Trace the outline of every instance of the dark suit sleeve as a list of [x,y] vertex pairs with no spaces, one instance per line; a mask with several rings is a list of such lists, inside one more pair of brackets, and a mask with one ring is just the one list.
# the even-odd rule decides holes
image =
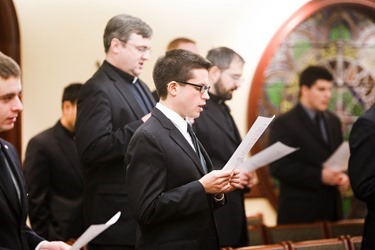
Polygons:
[[37,233],[45,238],[49,238],[48,230],[51,220],[50,211],[48,205],[48,192],[50,185],[49,162],[48,157],[41,142],[36,137],[30,140],[27,147],[24,164],[24,170],[25,178],[28,188],[29,217],[33,228]]
[[[203,187],[198,180],[194,180],[173,188],[167,187],[168,179],[182,179],[189,173],[184,173],[184,159],[182,155],[173,155],[177,151],[167,152],[161,146],[155,137],[142,130],[136,133],[129,148],[126,158],[127,169],[126,170],[126,186],[128,191],[130,207],[135,218],[140,224],[147,224],[165,222],[163,221],[180,219],[193,214],[199,211],[203,211],[207,209],[207,197]],[[172,174],[168,170],[168,165],[176,165],[177,172],[179,168],[179,176]],[[170,158],[178,159],[171,162]],[[187,167],[193,167],[192,164]]]
[[308,139],[303,134],[309,132],[299,128],[291,127],[291,122],[287,122],[288,119],[277,119],[271,124],[270,129],[269,146],[278,141],[292,147],[300,147],[299,150],[270,164],[270,171],[271,175],[282,182],[296,187],[314,189],[320,188],[322,184],[321,175],[321,167],[317,166],[321,162],[319,162],[314,165],[310,162],[305,160],[305,155],[309,154],[310,147]]
[[349,175],[352,188],[355,194],[359,199],[363,200],[369,204],[375,205],[375,156],[374,152],[375,144],[375,123],[366,118],[359,118],[352,128],[349,141],[350,145],[350,154],[351,152],[349,163]]
[[[77,148],[84,163],[89,164],[93,163],[98,164],[105,162],[122,160],[118,157],[124,157],[126,149],[135,130],[142,124],[142,120],[135,120],[133,111],[123,112],[119,109],[115,110],[113,97],[108,93],[111,91],[104,91],[99,87],[93,84],[86,84],[81,88],[78,103],[78,111],[76,125],[76,138]],[[120,124],[120,119],[123,124],[115,128],[116,124]],[[116,112],[116,117],[113,112]],[[105,84],[111,84],[106,82]],[[122,114],[121,116],[117,114]]]

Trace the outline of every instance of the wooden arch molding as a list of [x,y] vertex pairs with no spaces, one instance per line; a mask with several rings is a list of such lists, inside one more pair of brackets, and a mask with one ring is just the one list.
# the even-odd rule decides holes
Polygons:
[[[0,51],[7,55],[11,57],[20,65],[20,37],[18,21],[16,11],[12,0],[1,0],[0,3]],[[20,154],[21,152],[21,134],[21,117],[18,117],[18,120],[13,129],[9,131],[0,133],[0,137],[6,140],[11,142],[17,149]]]
[[[258,116],[259,104],[259,98],[261,98],[261,93],[264,81],[264,73],[278,47],[288,35],[291,32],[304,21],[317,12],[324,9],[335,5],[348,4],[360,6],[375,10],[375,1],[371,0],[314,0],[307,3],[293,14],[279,29],[275,34],[267,46],[258,64],[252,81],[248,103],[248,111],[247,124],[249,129]],[[250,195],[250,197],[264,197],[268,199],[272,206],[276,209],[278,196],[271,179],[267,168],[261,168],[256,171],[259,179],[259,184],[254,189]],[[261,143],[257,143],[252,149],[251,153],[254,154],[262,149]]]

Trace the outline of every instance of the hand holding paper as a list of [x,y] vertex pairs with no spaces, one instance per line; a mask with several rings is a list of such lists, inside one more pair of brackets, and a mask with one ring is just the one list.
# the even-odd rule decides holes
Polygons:
[[116,222],[120,218],[121,212],[119,211],[109,220],[104,224],[92,225],[79,237],[71,247],[70,250],[78,250],[83,247],[94,238]]
[[340,172],[345,171],[348,169],[348,165],[350,154],[349,143],[346,141],[341,144],[331,156],[330,158],[326,160],[323,164],[324,167],[329,169],[333,171]]

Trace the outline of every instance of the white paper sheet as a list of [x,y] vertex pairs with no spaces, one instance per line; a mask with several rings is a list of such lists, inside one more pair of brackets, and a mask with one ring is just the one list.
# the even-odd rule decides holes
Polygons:
[[253,171],[259,168],[267,165],[289,154],[294,152],[300,148],[296,148],[290,147],[280,142],[276,142],[270,146],[254,155],[249,158],[237,167],[239,169],[243,169],[247,171]]
[[345,171],[348,169],[348,165],[350,154],[349,143],[345,140],[336,150],[330,157],[330,158],[323,163],[323,165],[327,168],[338,172]]
[[275,116],[274,116],[270,118],[266,117],[258,116],[256,120],[241,143],[236,150],[224,167],[223,169],[228,170],[232,170],[239,166],[243,161],[245,157],[266,129],[271,122]]
[[119,211],[109,220],[104,224],[91,225],[75,242],[71,247],[70,250],[78,250],[83,247],[88,243],[94,238],[116,222],[120,218],[121,212]]

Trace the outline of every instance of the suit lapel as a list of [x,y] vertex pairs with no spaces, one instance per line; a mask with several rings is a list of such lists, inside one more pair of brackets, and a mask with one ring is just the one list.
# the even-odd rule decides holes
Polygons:
[[[199,159],[196,153],[189,143],[174,124],[159,110],[156,108],[152,111],[152,115],[156,117],[160,122],[161,124],[165,129],[169,130],[169,134],[173,141],[175,141],[178,146],[189,156],[194,163],[195,166],[202,176],[205,175],[205,174],[203,170]],[[207,163],[209,160],[206,152],[203,150],[205,159],[206,159],[207,167],[210,171],[210,167],[212,170],[212,165],[211,163]],[[201,146],[202,149],[204,148]]]
[[[23,207],[25,207],[26,203],[25,197],[26,197],[24,188],[23,183],[23,178],[21,175],[21,167],[19,163],[18,155],[12,153],[9,147],[6,142],[3,141],[3,144],[4,148],[3,153],[7,160],[7,162],[10,168],[17,183],[16,183],[20,193],[20,199],[19,201],[17,196],[15,200],[12,199],[8,199],[14,201],[15,202],[10,202],[12,207],[14,208],[14,210],[19,217]],[[3,185],[2,186],[3,190],[5,190],[6,195],[9,198],[9,193],[8,195],[7,191]],[[26,217],[26,213],[23,213],[22,216]],[[2,183],[0,184],[3,184],[3,180]]]
[[[125,81],[115,70],[111,68],[111,66],[104,63],[102,64],[102,69],[105,71],[107,76],[113,81],[114,81],[114,85],[116,88],[124,98],[124,101],[128,103],[129,106],[132,110],[137,118],[140,119],[145,115],[141,108],[132,94],[131,86],[130,85],[131,83]],[[117,77],[112,77],[115,76]]]

